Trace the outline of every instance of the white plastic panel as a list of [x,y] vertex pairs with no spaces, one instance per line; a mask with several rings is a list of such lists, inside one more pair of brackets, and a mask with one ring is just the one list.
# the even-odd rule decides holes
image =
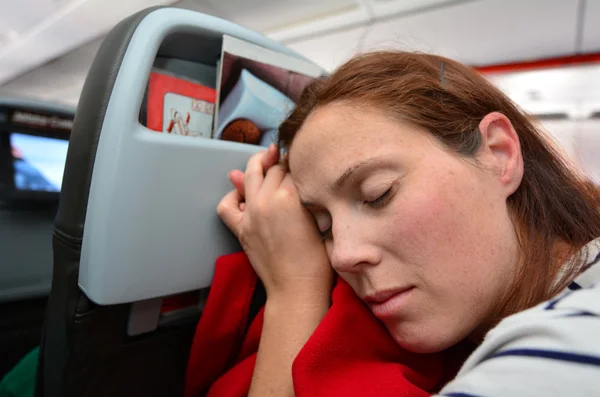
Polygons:
[[585,53],[597,52],[600,51],[600,0],[586,0],[582,24],[582,37],[581,48],[575,49]]

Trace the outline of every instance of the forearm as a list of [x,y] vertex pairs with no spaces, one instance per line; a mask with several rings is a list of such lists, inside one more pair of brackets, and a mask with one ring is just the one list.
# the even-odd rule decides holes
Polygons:
[[297,296],[292,298],[268,299],[265,308],[263,328],[254,372],[250,389],[249,396],[253,397],[257,396],[264,397],[274,396],[279,397],[294,395],[292,376],[292,363],[299,352],[316,328],[329,308],[330,296],[321,294],[313,294],[309,296]]

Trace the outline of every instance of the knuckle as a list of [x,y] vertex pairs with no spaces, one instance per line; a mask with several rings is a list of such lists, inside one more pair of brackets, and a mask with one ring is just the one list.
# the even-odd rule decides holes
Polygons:
[[231,212],[231,206],[228,201],[226,197],[219,202],[219,203],[216,208],[217,215],[222,218],[227,217]]
[[276,196],[278,200],[281,200],[287,202],[294,199],[295,197],[295,190],[292,186],[286,185],[282,185],[277,191]]
[[255,209],[256,213],[262,217],[268,217],[270,213],[271,209],[271,205],[265,200],[259,200],[255,205]]
[[217,212],[221,211],[225,211],[227,209],[227,205],[229,194],[226,194],[219,202],[219,204],[217,204]]
[[226,209],[226,206],[222,199],[218,204],[216,210],[218,215],[221,216],[225,213]]

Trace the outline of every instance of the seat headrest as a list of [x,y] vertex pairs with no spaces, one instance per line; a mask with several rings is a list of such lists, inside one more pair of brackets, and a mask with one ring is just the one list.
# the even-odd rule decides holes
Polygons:
[[147,128],[138,121],[151,69],[157,57],[183,59],[216,68],[224,33],[275,51],[302,58],[286,47],[257,33],[218,18],[186,10],[171,8],[153,8],[137,14],[120,23],[109,34],[100,48],[85,83],[76,116],[67,159],[59,212],[56,223],[56,234],[81,249],[79,285],[89,298],[99,304],[114,304],[138,301],[208,287],[212,279],[214,263],[217,257],[240,249],[238,244],[216,215],[216,204],[231,187],[226,175],[229,170],[244,167],[247,159],[261,147],[224,141],[158,133]]

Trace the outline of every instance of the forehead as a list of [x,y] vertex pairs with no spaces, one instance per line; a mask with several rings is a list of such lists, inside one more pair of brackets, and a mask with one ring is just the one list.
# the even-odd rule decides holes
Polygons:
[[373,108],[359,108],[354,106],[335,104],[318,109],[310,115],[296,135],[289,152],[289,163],[291,175],[296,183],[303,186],[313,183],[330,183],[329,179],[333,179],[342,174],[349,168],[358,163],[375,158],[392,156],[401,161],[408,161],[416,156],[422,155],[432,144],[429,134],[420,129],[398,121]]
[[343,150],[347,152],[357,150],[365,144],[381,142],[392,137],[385,133],[378,134],[374,131],[390,128],[391,119],[380,112],[369,108],[361,109],[353,106],[341,104],[331,104],[313,111],[307,118],[296,135],[290,151],[290,162],[295,158],[301,158],[312,150],[319,150],[344,144]]
[[309,115],[296,135],[289,152],[290,168],[292,172],[297,171],[304,166],[307,160],[311,162],[322,157],[317,153],[328,152],[337,146],[341,150],[330,152],[328,158],[337,157],[339,153],[345,156],[351,156],[358,155],[359,148],[370,142],[376,136],[371,132],[379,127],[374,124],[379,124],[383,116],[372,111],[357,110],[353,107],[336,104],[320,108]]

